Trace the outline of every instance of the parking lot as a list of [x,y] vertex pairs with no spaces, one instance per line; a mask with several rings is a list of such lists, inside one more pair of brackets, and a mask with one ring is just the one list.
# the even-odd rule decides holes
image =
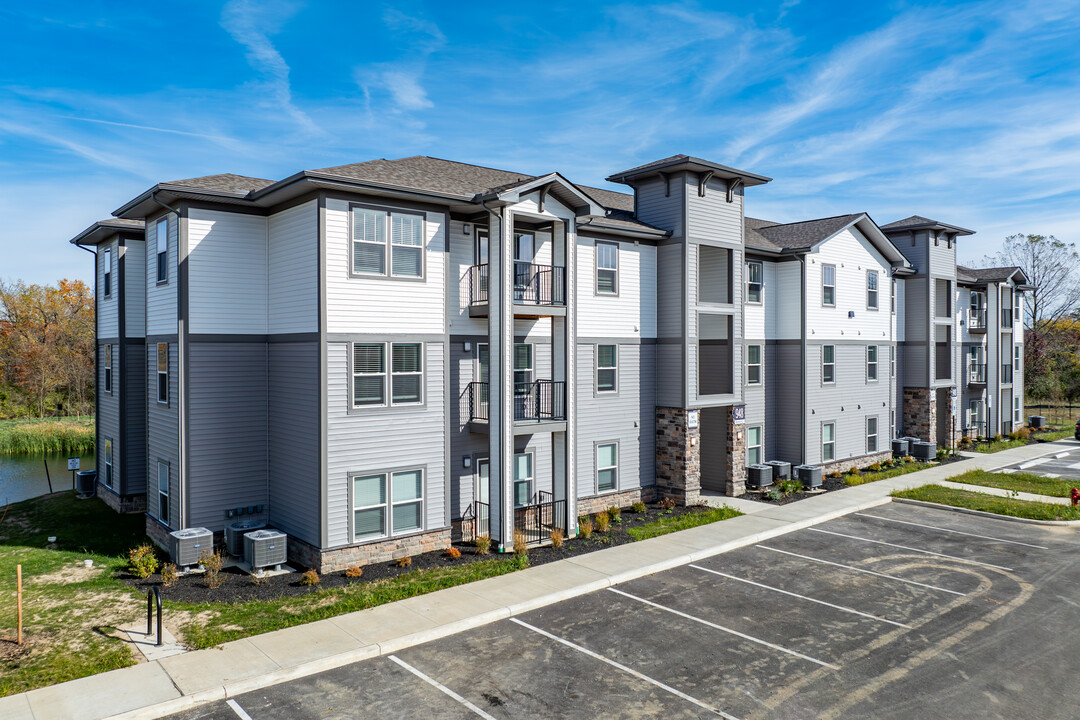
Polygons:
[[750,718],[1077,718],[1075,679],[1080,675],[1080,543],[1073,528],[1036,526],[899,503],[892,503],[455,635],[350,666],[274,686],[172,716],[177,720],[294,720],[302,718],[695,718],[699,717]]
[[1080,479],[1080,446],[1073,449],[1064,449],[1052,455],[1012,465],[1001,471],[1006,473],[1017,472],[1030,472],[1052,478]]

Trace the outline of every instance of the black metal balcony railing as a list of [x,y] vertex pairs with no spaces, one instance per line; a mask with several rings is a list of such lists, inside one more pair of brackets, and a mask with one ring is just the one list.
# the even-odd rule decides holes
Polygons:
[[968,380],[969,384],[986,384],[987,364],[984,363],[971,362],[969,365]]
[[475,501],[463,515],[461,529],[463,542],[474,542],[479,536],[484,535],[490,536],[490,509],[487,503]]
[[[514,262],[514,302],[527,305],[562,306],[566,304],[566,289],[565,268],[561,266],[541,265],[524,262]],[[470,305],[489,303],[489,264],[471,266],[469,273]]]
[[987,328],[987,314],[984,308],[979,310],[968,310],[968,328],[969,332],[985,332]]
[[[547,542],[550,538],[553,530],[558,529],[565,535],[567,530],[566,500],[555,500],[551,492],[541,491],[537,495],[537,502],[514,508],[514,529],[524,534],[528,544],[538,544]],[[464,514],[461,526],[462,542],[473,542],[481,535],[490,536],[490,505],[476,500]]]
[[[514,387],[513,405],[515,421],[553,421],[566,419],[565,404],[565,381],[538,380],[530,383],[516,383]],[[471,382],[464,397],[467,405],[463,413],[471,420],[487,421],[489,417],[489,383]]]
[[1001,383],[1005,384],[1009,384],[1013,382],[1013,367],[1011,363],[1005,363],[1001,365]]
[[1001,313],[1002,321],[1001,319],[1002,328],[1013,328],[1013,314],[1011,309],[1002,309]]

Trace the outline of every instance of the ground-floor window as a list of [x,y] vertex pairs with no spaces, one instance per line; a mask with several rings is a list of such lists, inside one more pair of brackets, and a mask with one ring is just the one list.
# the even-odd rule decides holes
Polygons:
[[422,530],[423,525],[423,483],[424,473],[422,469],[411,469],[385,473],[352,476],[353,505],[353,540],[358,541]]
[[1016,396],[1018,397],[1014,397],[1014,423],[1018,423],[1021,422],[1021,404],[1020,397]]
[[835,424],[830,422],[822,424],[822,461],[831,461],[835,460]]
[[104,479],[106,487],[113,488],[113,441],[110,439],[106,439],[105,446],[105,477]]
[[763,451],[762,442],[762,428],[758,426],[747,428],[747,461],[748,465],[752,465],[761,464]]
[[611,491],[617,489],[618,485],[618,443],[605,443],[597,446],[596,453],[597,479],[597,487],[599,492]]
[[533,476],[533,453],[526,452],[514,454],[514,507],[522,507],[529,504],[532,496]]
[[867,435],[866,442],[866,449],[867,453],[873,453],[877,451],[878,443],[878,417],[867,417],[866,422],[866,431]]
[[169,463],[162,461],[158,461],[157,475],[158,493],[158,519],[167,526],[169,522]]

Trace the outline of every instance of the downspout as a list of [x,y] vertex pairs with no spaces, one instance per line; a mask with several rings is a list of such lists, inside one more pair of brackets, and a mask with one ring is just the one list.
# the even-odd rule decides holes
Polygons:
[[801,464],[807,463],[807,440],[805,431],[807,420],[805,413],[807,406],[807,395],[808,375],[806,365],[807,347],[807,313],[808,309],[805,255],[796,255],[800,263],[801,303],[800,365],[803,370],[800,397],[800,428],[801,440],[800,444]]

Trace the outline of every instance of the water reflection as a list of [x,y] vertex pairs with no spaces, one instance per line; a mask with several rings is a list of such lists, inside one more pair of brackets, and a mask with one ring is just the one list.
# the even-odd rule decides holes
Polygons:
[[[53,492],[72,489],[72,473],[67,470],[67,455],[51,454],[46,456],[38,455],[0,455],[0,506],[46,494],[50,491],[46,468],[46,462]],[[95,457],[93,452],[80,455],[81,469],[95,470]]]

